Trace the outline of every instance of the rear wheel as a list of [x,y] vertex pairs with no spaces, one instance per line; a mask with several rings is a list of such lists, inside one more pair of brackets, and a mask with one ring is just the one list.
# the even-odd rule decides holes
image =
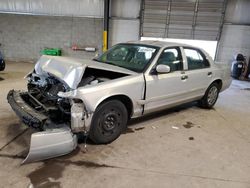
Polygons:
[[5,68],[5,61],[4,60],[0,60],[1,61],[3,62],[0,62],[0,71],[3,71]]
[[220,88],[219,90],[219,85],[216,83],[212,83],[208,88],[204,96],[203,97],[199,102],[200,106],[204,108],[208,108],[209,109],[213,107],[216,102],[218,98],[219,92]]
[[96,143],[97,144],[106,144],[111,142],[118,138],[122,132],[126,128],[128,117],[128,113],[126,108],[124,104],[121,102],[117,100],[113,100],[105,102],[98,107],[93,116],[92,121],[90,133],[90,139]]

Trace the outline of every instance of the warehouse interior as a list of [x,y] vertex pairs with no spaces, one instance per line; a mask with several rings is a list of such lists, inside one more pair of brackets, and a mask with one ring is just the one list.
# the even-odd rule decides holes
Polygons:
[[[92,0],[63,0],[59,1],[39,0],[1,0],[0,5],[0,57],[5,63],[5,68],[0,73],[0,175],[1,187],[139,187],[208,187],[245,188],[250,187],[250,165],[249,161],[250,153],[250,115],[250,79],[248,70],[250,70],[250,1],[246,0]],[[89,141],[79,139],[77,148],[70,154],[42,161],[26,164],[21,164],[30,144],[30,135],[35,132],[22,123],[11,108],[6,99],[8,92],[13,89],[25,91],[27,83],[24,77],[33,70],[38,58],[52,49],[60,51],[60,56],[64,56],[90,60],[97,57],[116,44],[140,40],[148,40],[183,43],[192,45],[203,49],[219,64],[227,65],[230,69],[238,53],[244,56],[245,74],[233,79],[230,87],[219,95],[218,101],[212,109],[200,109],[195,102],[189,103],[148,115],[142,118],[131,119],[128,123],[128,127],[118,139],[108,144],[97,145]]]

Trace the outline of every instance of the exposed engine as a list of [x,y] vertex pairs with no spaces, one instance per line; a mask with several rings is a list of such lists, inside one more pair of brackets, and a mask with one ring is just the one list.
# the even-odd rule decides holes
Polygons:
[[51,120],[58,122],[63,122],[67,121],[66,122],[70,120],[70,106],[71,108],[70,101],[67,99],[58,97],[57,93],[61,91],[64,92],[68,90],[67,86],[54,77],[53,76],[49,76],[47,77],[38,75],[35,73],[33,73],[29,75],[28,80],[28,89],[29,97],[26,98],[27,102],[37,110],[42,112],[49,116]]
[[50,76],[45,78],[45,77],[37,75],[38,74],[33,73],[29,78],[28,83],[28,91],[34,96],[41,102],[48,105],[54,105],[57,103],[58,99],[57,93],[60,91],[65,92],[67,89],[62,82],[58,81],[55,77]]
[[98,83],[104,82],[110,80],[127,76],[127,74],[120,73],[116,72],[109,71],[107,70],[103,70],[91,68],[86,68],[86,69],[82,78],[81,82],[79,83],[78,87],[82,87],[88,85],[94,85]]

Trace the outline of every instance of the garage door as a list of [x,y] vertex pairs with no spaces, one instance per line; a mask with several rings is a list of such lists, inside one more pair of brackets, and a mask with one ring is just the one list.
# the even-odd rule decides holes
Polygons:
[[173,38],[187,39],[210,40],[218,40],[220,35],[221,28],[223,21],[225,10],[226,0],[144,0],[142,4],[141,31],[141,36],[146,37]]

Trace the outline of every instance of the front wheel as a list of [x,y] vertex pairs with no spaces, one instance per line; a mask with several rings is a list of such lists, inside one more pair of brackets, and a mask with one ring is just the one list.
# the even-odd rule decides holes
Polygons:
[[217,100],[218,99],[219,91],[220,90],[218,84],[216,83],[212,83],[208,88],[204,96],[203,97],[199,102],[199,103],[201,107],[209,109],[213,107]]
[[90,139],[96,143],[97,144],[106,144],[111,142],[118,138],[122,132],[126,128],[128,117],[128,113],[126,108],[124,104],[121,102],[117,100],[111,100],[101,104],[96,110],[92,119],[91,129],[90,130]]

